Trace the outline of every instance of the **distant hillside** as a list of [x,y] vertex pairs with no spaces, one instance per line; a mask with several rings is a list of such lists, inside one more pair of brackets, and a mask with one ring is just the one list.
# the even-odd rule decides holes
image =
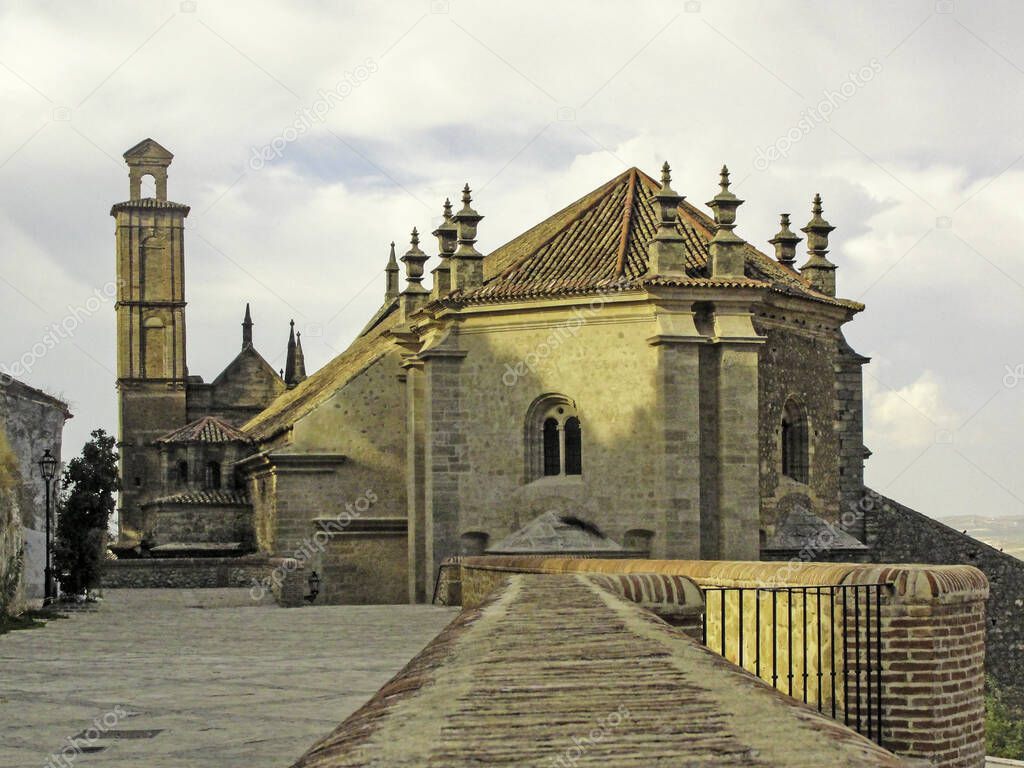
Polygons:
[[967,534],[1018,558],[1024,560],[1024,516],[1012,517],[999,517],[979,515],[958,515],[940,519],[944,524],[961,531],[966,530]]

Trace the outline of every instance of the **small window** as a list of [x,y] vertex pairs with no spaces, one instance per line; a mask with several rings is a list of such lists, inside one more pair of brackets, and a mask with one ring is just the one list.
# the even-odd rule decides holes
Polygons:
[[798,482],[806,484],[809,480],[809,444],[807,419],[804,410],[791,399],[785,406],[782,419],[781,432],[781,456],[782,474]]
[[218,462],[212,461],[207,464],[207,470],[206,487],[213,489],[219,489],[221,486],[221,466]]
[[189,479],[188,462],[183,460],[178,462],[177,467],[177,480],[182,483],[187,483]]
[[582,445],[581,422],[571,401],[560,395],[549,395],[538,399],[531,407],[527,420],[526,446],[527,452],[527,481],[542,477],[577,476],[582,475]]

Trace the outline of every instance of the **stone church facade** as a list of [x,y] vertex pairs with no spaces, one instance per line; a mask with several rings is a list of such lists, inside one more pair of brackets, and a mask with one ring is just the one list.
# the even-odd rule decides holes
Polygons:
[[[289,339],[288,369],[279,376],[255,349],[247,306],[240,352],[210,384],[188,372],[185,353],[184,221],[189,207],[166,199],[170,152],[148,138],[127,152],[131,198],[115,205],[118,276],[118,382],[123,483],[120,552],[156,555],[219,554],[256,550],[276,555],[309,553],[329,602],[428,600],[441,562],[450,556],[487,551],[540,516],[551,513],[592,527],[630,553],[684,559],[757,559],[792,547],[791,519],[803,534],[841,522],[841,509],[855,506],[864,490],[860,358],[845,342],[841,328],[864,307],[835,295],[835,266],[827,259],[830,227],[816,197],[805,232],[809,255],[797,269],[798,236],[784,215],[770,257],[734,234],[738,200],[724,168],[708,216],[673,190],[667,163],[659,181],[631,168],[486,256],[475,247],[480,220],[467,186],[456,209],[446,202],[429,287],[422,285],[430,260],[415,229],[403,256],[404,281],[392,246],[382,305],[348,349],[307,379],[298,339]],[[823,548],[849,555],[860,546],[855,528]],[[154,178],[155,198],[140,194],[144,176]]]

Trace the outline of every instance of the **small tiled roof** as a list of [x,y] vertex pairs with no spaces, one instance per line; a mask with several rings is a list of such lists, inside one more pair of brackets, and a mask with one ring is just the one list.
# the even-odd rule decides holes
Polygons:
[[765,550],[800,551],[806,548],[811,551],[823,552],[841,550],[867,550],[866,546],[854,537],[837,526],[824,520],[801,506],[795,506],[776,529],[774,534],[764,547]]
[[139,199],[126,201],[117,203],[112,206],[110,213],[112,215],[118,211],[142,208],[151,209],[168,209],[181,210],[187,215],[190,210],[190,206],[172,201],[165,200],[161,200],[154,198],[141,198]]
[[557,514],[551,510],[540,515],[489,549],[487,553],[498,554],[548,554],[566,552],[580,553],[587,552],[600,552],[605,553],[622,550],[621,545],[606,536],[593,526],[575,517]]
[[685,278],[645,278],[648,268],[647,245],[656,232],[657,219],[652,197],[661,185],[638,169],[633,167],[488,255],[484,262],[485,285],[455,297],[456,301],[471,302],[496,301],[589,292],[615,285],[622,287],[649,283],[691,286],[746,287],[767,289],[860,310],[861,304],[827,296],[812,288],[807,279],[747,243],[746,250],[746,278],[722,280],[708,278],[708,244],[715,232],[714,220],[686,201],[680,202],[677,225],[685,250]]
[[158,498],[146,503],[144,506],[159,505],[195,505],[228,506],[246,505],[250,503],[249,498],[245,492],[234,490],[206,489],[197,489],[183,492]]
[[204,416],[159,438],[155,442],[164,444],[179,443],[209,443],[250,442],[250,437],[225,421],[215,416]]

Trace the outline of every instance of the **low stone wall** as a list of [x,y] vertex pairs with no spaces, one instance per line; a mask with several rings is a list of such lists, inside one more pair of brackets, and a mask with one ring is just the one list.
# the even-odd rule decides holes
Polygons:
[[[489,557],[463,559],[461,584],[464,608],[480,606],[496,588],[515,573],[660,574],[686,576],[702,587],[763,587],[889,585],[881,591],[881,671],[884,744],[905,756],[926,759],[940,768],[981,768],[984,764],[984,606],[988,596],[988,581],[978,569],[968,566],[901,566],[862,564],[628,560],[562,560],[557,558]],[[780,644],[807,631],[803,626],[784,624],[780,618],[773,631],[762,631],[761,637],[777,637]],[[840,637],[845,616],[834,609],[831,616]],[[827,650],[831,659],[844,652],[837,645]],[[723,629],[709,626],[709,638]],[[732,647],[725,656],[736,663]],[[806,660],[794,658],[794,666]],[[762,613],[761,622],[770,620]]]
[[246,588],[254,591],[254,598],[261,598],[268,592],[273,593],[278,603],[287,607],[302,605],[306,575],[300,563],[291,559],[260,556],[240,557],[178,558],[147,558],[112,560],[105,564],[102,583],[105,588]]
[[989,580],[991,594],[986,610],[986,670],[1002,688],[1008,699],[1019,707],[1024,708],[1024,561],[1004,553],[980,541],[887,498],[878,496],[865,518],[867,539],[874,562],[903,563],[969,564],[981,570]]

